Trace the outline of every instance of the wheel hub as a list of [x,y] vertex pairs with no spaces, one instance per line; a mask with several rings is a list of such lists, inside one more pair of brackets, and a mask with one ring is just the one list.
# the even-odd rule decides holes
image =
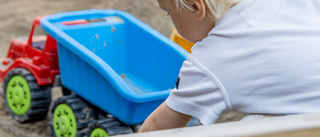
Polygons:
[[68,132],[70,126],[70,122],[68,121],[70,121],[68,117],[64,115],[60,117],[59,120],[58,124],[59,124],[60,129],[61,133],[63,133],[64,134]]
[[24,95],[23,90],[21,87],[15,87],[13,90],[13,96],[14,94],[13,98],[13,102],[17,104],[21,104],[23,100],[23,93]]

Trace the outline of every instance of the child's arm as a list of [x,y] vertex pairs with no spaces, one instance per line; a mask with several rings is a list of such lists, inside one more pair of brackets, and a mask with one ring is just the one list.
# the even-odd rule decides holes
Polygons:
[[180,113],[173,110],[169,108],[166,104],[167,103],[162,103],[153,113],[149,115],[149,116],[145,121],[141,127],[139,131],[140,132],[144,132],[157,130],[168,129],[172,128],[185,127],[191,118],[191,116]]

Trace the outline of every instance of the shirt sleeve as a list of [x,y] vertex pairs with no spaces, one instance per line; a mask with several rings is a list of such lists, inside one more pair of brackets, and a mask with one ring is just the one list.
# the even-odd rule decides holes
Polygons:
[[167,106],[172,109],[178,112],[192,116],[199,119],[202,124],[206,125],[215,123],[221,113],[227,109],[223,96],[221,92],[212,79],[206,75],[193,63],[189,60],[184,62],[177,80],[177,84],[176,88],[172,90],[169,96],[166,101]]

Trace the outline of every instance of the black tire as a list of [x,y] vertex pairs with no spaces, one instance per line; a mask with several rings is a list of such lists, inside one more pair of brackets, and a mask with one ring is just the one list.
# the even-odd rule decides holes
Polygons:
[[[26,69],[22,68],[16,68],[9,72],[5,78],[3,88],[3,92],[2,96],[3,98],[3,102],[2,102],[6,112],[14,119],[20,123],[41,120],[45,118],[46,118],[50,103],[51,103],[51,90],[52,86],[38,86],[38,85],[35,78],[32,74],[31,72]],[[13,91],[7,91],[8,90],[6,89],[15,88],[21,88],[23,91],[24,95],[26,94],[26,90],[23,89],[23,84],[15,84],[8,88],[8,84],[10,81],[14,76],[20,76],[26,81],[29,88],[30,98],[30,104],[27,111],[23,114],[18,114],[14,113],[12,109],[11,109],[7,99],[7,94],[7,92],[12,95],[8,97],[9,101],[10,99],[11,101],[14,96]],[[15,86],[17,87],[12,87]]]
[[92,133],[96,128],[100,128],[104,130],[108,135],[109,136],[124,134],[129,134],[134,133],[131,127],[124,124],[118,120],[114,118],[104,118],[106,119],[97,120],[90,123],[87,130],[86,135],[86,137],[90,137]]
[[[57,107],[61,104],[64,104],[70,107],[74,115],[76,122],[76,132],[75,137],[82,137],[85,135],[85,131],[88,126],[88,124],[92,121],[96,119],[96,116],[94,111],[89,104],[79,97],[73,94],[71,95],[61,97],[54,101],[54,102],[50,107],[50,113],[48,114],[50,118],[50,120],[48,124],[50,128],[50,134],[54,137],[64,137],[68,135],[70,133],[65,133],[60,135],[56,135],[57,131],[55,131],[54,126],[53,124],[59,125],[57,123],[52,122],[54,121],[53,116],[54,118],[54,111],[55,113]],[[73,128],[74,125],[69,125]],[[60,116],[56,116],[57,118]],[[69,137],[72,137],[72,135],[70,134],[71,136]]]

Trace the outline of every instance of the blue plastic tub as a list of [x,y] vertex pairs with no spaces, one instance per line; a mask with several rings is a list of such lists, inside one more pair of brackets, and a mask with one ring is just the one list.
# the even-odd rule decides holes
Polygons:
[[[168,97],[170,90],[174,88],[176,78],[178,75],[180,68],[188,53],[182,48],[161,34],[129,14],[118,10],[88,10],[84,11],[69,12],[61,13],[46,17],[41,22],[41,28],[58,41],[58,52],[61,80],[63,85],[85,99],[89,102],[106,112],[111,114],[126,124],[131,125],[142,123],[150,113]],[[81,20],[89,23],[83,24],[66,25],[69,21]]]

